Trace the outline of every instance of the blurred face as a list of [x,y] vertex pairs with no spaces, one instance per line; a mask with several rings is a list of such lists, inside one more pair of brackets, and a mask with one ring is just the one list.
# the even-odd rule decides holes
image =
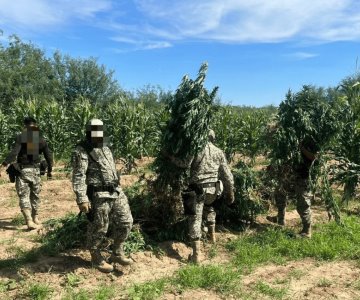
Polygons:
[[27,127],[21,134],[21,142],[23,147],[25,147],[27,155],[34,160],[39,158],[39,142],[40,144],[39,129],[35,126],[27,126]]
[[94,147],[99,148],[103,147],[106,143],[105,144],[104,132],[103,130],[104,126],[102,125],[97,125],[89,124],[91,125],[87,125],[87,138],[88,140]]

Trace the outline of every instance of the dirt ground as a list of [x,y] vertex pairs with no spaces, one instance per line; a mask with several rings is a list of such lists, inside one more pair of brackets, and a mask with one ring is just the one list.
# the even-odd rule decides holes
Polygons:
[[[134,283],[140,283],[172,275],[176,270],[186,265],[191,249],[183,243],[172,241],[160,243],[161,256],[149,251],[130,254],[135,264],[125,267],[116,264],[116,271],[112,274],[102,274],[91,266],[89,253],[84,250],[71,250],[54,257],[42,257],[35,263],[28,263],[17,268],[9,269],[0,269],[0,286],[6,286],[5,290],[0,290],[0,299],[21,299],[24,287],[28,284],[38,283],[47,284],[54,290],[50,299],[61,299],[66,294],[67,274],[74,274],[82,279],[78,287],[90,290],[102,284],[115,284],[125,290]],[[308,259],[290,262],[285,265],[267,265],[259,267],[241,278],[244,299],[272,299],[264,295],[254,292],[254,286],[260,281],[265,283],[274,288],[286,286],[288,290],[285,299],[360,299],[360,267],[355,262],[349,261],[321,262]],[[2,208],[0,216],[0,261],[14,258],[19,251],[24,251],[40,246],[35,237],[42,231],[28,231],[24,225],[13,225],[13,220],[20,217],[20,212],[14,184],[4,183],[5,175],[3,171],[0,186],[0,207]],[[59,165],[54,171],[54,180],[43,179],[41,196],[42,202],[41,219],[45,221],[52,218],[60,218],[70,212],[77,213],[78,211],[70,181]],[[238,236],[232,233],[218,233],[218,249],[216,255],[210,259],[209,253],[212,245],[204,244],[205,259],[204,264],[223,264],[230,260],[230,255],[223,246],[228,241]],[[232,299],[210,290],[189,290],[177,295],[176,292],[167,293],[160,299]],[[287,226],[299,226],[299,218],[295,210],[287,214]],[[315,208],[314,213],[315,222],[327,222],[326,211]],[[121,182],[124,187],[131,185],[137,180],[137,175],[122,175]],[[263,225],[269,224],[264,216],[259,216],[256,224]],[[125,291],[117,299],[126,299]],[[143,166],[150,161],[145,160],[138,165]]]

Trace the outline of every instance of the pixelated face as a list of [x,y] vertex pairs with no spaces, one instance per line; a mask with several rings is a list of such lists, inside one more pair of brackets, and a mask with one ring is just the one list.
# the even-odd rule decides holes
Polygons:
[[29,127],[26,127],[21,134],[21,141],[22,145],[26,150],[27,155],[28,157],[33,159],[34,160],[38,159],[39,155],[39,145],[40,141],[39,130],[37,127],[31,127],[33,126]]
[[99,148],[107,145],[107,139],[108,138],[104,137],[104,125],[87,125],[87,138],[91,143],[94,147],[98,147]]

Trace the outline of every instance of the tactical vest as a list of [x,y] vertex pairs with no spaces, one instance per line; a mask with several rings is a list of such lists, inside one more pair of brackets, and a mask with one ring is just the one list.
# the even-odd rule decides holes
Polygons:
[[85,142],[79,145],[86,151],[88,158],[88,166],[86,176],[87,185],[93,186],[99,188],[100,190],[102,186],[106,190],[112,187],[117,187],[119,184],[119,177],[117,173],[115,164],[111,150],[107,147],[95,148],[91,146],[91,144]]

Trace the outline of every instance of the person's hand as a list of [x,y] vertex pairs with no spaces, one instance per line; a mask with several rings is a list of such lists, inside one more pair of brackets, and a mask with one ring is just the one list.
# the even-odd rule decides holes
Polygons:
[[89,202],[85,202],[78,204],[78,206],[80,211],[85,213],[89,213],[90,209],[90,205]]

